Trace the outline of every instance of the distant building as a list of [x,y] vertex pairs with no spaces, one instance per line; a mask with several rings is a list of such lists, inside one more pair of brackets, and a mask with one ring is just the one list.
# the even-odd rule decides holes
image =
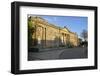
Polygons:
[[29,47],[37,46],[38,47],[55,47],[66,46],[66,48],[68,44],[72,44],[74,46],[78,46],[78,35],[76,33],[69,31],[69,29],[65,27],[63,28],[55,25],[48,22],[44,19],[40,17],[37,16],[33,17],[29,17],[32,22],[32,26],[35,27],[35,31],[32,36],[33,42],[32,43],[33,45]]

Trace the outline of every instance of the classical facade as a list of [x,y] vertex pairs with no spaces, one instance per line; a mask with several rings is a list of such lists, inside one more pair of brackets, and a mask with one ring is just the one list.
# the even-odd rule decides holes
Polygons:
[[44,47],[42,48],[49,47],[59,47],[62,46],[60,47],[64,46],[68,46],[66,45],[70,44],[74,46],[78,46],[78,37],[76,33],[72,32],[67,28],[65,27],[63,28],[55,25],[48,22],[44,19],[40,17],[36,16],[31,16],[33,17],[29,17],[32,23],[32,25],[35,29],[35,32],[33,32],[32,37],[33,41],[32,42],[33,45],[31,46]]

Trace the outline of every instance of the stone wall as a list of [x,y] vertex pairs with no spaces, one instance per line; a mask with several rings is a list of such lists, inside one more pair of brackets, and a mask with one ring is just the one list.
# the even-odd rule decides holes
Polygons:
[[69,31],[69,29],[60,27],[54,25],[49,23],[45,20],[40,17],[31,17],[32,23],[33,25],[31,26],[35,26],[36,31],[35,32],[32,37],[33,39],[33,43],[35,39],[36,41],[37,39],[37,46],[40,47],[44,48],[45,47],[56,47],[63,46],[67,46],[68,43],[70,43],[74,46],[77,46],[78,44],[78,39],[77,34]]

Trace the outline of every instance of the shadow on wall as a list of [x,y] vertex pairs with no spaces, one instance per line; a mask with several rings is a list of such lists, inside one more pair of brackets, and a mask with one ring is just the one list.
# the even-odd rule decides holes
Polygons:
[[[28,44],[28,49],[29,51],[33,51],[34,50],[35,51],[39,51],[39,49],[43,49],[47,48],[51,49],[49,48],[59,48],[57,47],[64,48],[62,47],[67,48],[73,48],[75,46],[73,44],[68,41],[65,42],[60,39],[59,37],[55,37],[55,39],[53,40],[40,40],[40,41],[37,39],[33,39],[29,45]],[[30,41],[29,40],[29,42],[30,42]]]

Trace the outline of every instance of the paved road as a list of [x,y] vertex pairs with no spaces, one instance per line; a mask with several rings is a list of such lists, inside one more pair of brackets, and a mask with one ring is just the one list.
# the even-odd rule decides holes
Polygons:
[[46,51],[45,49],[45,51],[35,52],[29,52],[28,55],[28,60],[45,60],[58,59],[75,59],[79,58],[77,59],[82,58],[87,58],[87,52],[88,52],[86,47],[79,47],[77,48],[71,48],[65,49],[65,48],[58,50],[60,49]]

